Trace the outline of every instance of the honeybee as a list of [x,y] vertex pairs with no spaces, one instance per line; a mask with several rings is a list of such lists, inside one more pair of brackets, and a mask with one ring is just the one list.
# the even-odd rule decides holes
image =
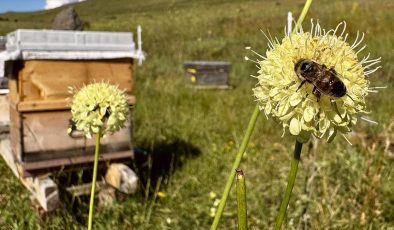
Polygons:
[[312,92],[316,97],[318,102],[322,94],[328,95],[332,97],[343,97],[347,92],[346,86],[343,82],[338,76],[341,76],[333,68],[329,68],[323,64],[320,64],[312,60],[306,59],[301,59],[295,64],[294,69],[297,75],[302,82],[301,83],[297,90],[299,90],[306,82],[311,83],[314,87]]

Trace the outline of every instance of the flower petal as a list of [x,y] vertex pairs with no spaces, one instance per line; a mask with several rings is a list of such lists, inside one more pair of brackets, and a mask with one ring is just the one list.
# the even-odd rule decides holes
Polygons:
[[293,117],[290,122],[289,129],[290,133],[293,135],[298,135],[300,133],[301,129],[301,124],[298,119],[297,119]]
[[309,122],[314,118],[315,114],[315,109],[313,107],[309,106],[307,106],[304,111],[303,116],[303,117],[305,121],[305,122]]
[[295,106],[299,104],[302,100],[302,98],[300,94],[299,93],[295,93],[291,95],[289,99],[289,101],[290,105],[294,107]]

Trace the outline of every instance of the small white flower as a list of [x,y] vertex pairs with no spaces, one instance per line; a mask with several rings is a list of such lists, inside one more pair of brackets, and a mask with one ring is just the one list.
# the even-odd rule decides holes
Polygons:
[[217,195],[215,192],[211,191],[209,194],[209,198],[211,199],[215,199]]
[[167,218],[166,221],[169,225],[170,224],[172,223],[172,219],[171,218]]
[[215,217],[216,212],[216,208],[214,207],[213,206],[210,210],[210,215],[211,217]]
[[215,200],[213,204],[214,207],[217,207],[220,203],[221,200],[219,199],[215,199]]

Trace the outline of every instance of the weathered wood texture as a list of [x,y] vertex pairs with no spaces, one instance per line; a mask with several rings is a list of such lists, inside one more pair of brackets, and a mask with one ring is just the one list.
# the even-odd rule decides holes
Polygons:
[[19,80],[20,84],[19,95],[22,101],[38,101],[48,99],[64,99],[70,97],[69,88],[67,87],[79,87],[92,82],[104,81],[113,84],[119,85],[120,89],[125,90],[128,94],[132,93],[133,84],[132,77],[132,61],[125,59],[127,60],[105,61],[64,61],[42,60],[32,60],[24,61],[22,69],[19,72]]
[[8,95],[0,95],[0,140],[5,138],[8,136],[9,132],[10,116],[8,99]]
[[[15,63],[13,72],[9,80],[9,95],[10,133],[11,147],[14,157],[18,164],[22,176],[31,176],[33,171],[51,168],[89,163],[93,161],[94,140],[86,139],[82,134],[74,133],[71,137],[67,132],[71,118],[69,97],[71,97],[68,87],[80,87],[91,82],[98,82],[103,81],[118,85],[123,90],[127,93],[129,106],[135,104],[135,98],[132,94],[133,84],[131,59],[111,60],[57,61],[47,60],[31,60]],[[111,160],[129,159],[133,156],[132,137],[132,122],[128,122],[124,128],[115,134],[104,137],[101,142],[101,160]]]
[[[0,153],[13,172],[31,193],[33,197],[45,211],[55,210],[59,203],[58,190],[56,184],[45,173],[50,172],[55,169],[72,170],[74,166],[78,168],[88,166],[93,162],[94,140],[87,139],[80,133],[74,133],[71,137],[67,132],[71,120],[70,103],[67,99],[72,96],[68,91],[69,86],[78,88],[89,83],[104,81],[117,85],[128,94],[128,102],[131,106],[135,104],[135,98],[133,94],[132,59],[113,60],[55,61],[39,60],[20,61],[13,63],[9,76],[9,96],[0,96],[0,126],[9,122],[9,135],[5,138],[0,138]],[[132,133],[132,113],[130,119],[125,128],[114,134],[104,137],[101,142],[100,161],[121,162],[133,158]]]
[[3,124],[9,124],[10,115],[9,113],[9,109],[8,96],[6,95],[0,95],[0,125]]
[[[31,101],[24,101],[20,102],[17,104],[17,108],[19,112],[23,112],[42,111],[46,111],[59,110],[70,109],[71,105],[70,106],[70,101],[63,99],[45,99],[47,100]],[[136,101],[135,97],[131,95],[128,95],[127,100],[129,105],[133,105],[137,102]]]
[[[38,153],[53,151],[63,151],[69,149],[75,149],[82,148],[84,150],[95,145],[95,138],[89,139],[85,138],[82,134],[70,136],[67,132],[71,119],[71,112],[67,110],[68,111],[51,111],[41,112],[23,113],[23,143],[25,156]],[[127,126],[114,134],[101,138],[101,144],[103,147],[107,146],[107,148],[111,147],[114,149],[122,149],[129,148],[130,132],[130,127],[127,123]]]
[[[92,183],[85,183],[87,184],[78,185],[74,185],[70,187],[69,186],[66,190],[74,196],[90,195]],[[95,192],[99,192],[104,188],[106,187],[106,182],[103,180],[96,182],[96,187]]]
[[21,124],[21,114],[17,112],[16,108],[14,106],[10,105],[9,109],[10,113],[10,138],[12,150],[13,155],[14,155],[16,160],[20,162],[22,161],[22,144],[21,135],[23,128]]

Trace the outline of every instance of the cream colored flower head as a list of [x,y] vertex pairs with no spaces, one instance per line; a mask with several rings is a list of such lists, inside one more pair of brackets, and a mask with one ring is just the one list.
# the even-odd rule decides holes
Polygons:
[[301,29],[283,38],[281,42],[276,39],[269,39],[269,49],[264,56],[258,55],[263,59],[257,61],[259,69],[257,77],[258,83],[253,91],[261,109],[267,117],[271,117],[282,125],[284,131],[296,136],[298,141],[305,142],[310,138],[311,134],[319,138],[326,138],[330,143],[338,133],[346,134],[351,131],[361,113],[366,113],[366,106],[365,99],[371,89],[369,87],[369,81],[366,77],[381,67],[372,67],[380,62],[380,58],[369,61],[369,55],[359,61],[357,54],[366,47],[360,45],[364,36],[357,33],[357,37],[351,46],[346,42],[348,34],[345,34],[346,25],[343,21],[335,29],[326,31],[318,23],[314,25],[312,21],[311,30],[305,32]]
[[102,128],[102,135],[115,132],[124,127],[125,121],[127,120],[127,116],[129,109],[127,102],[126,95],[116,86],[102,82],[100,83],[93,83],[82,87],[79,91],[74,89],[75,94],[72,99],[71,111],[72,115],[72,120],[75,122],[77,130],[83,131],[86,137],[91,138],[93,134],[97,134],[99,132],[99,128]]

